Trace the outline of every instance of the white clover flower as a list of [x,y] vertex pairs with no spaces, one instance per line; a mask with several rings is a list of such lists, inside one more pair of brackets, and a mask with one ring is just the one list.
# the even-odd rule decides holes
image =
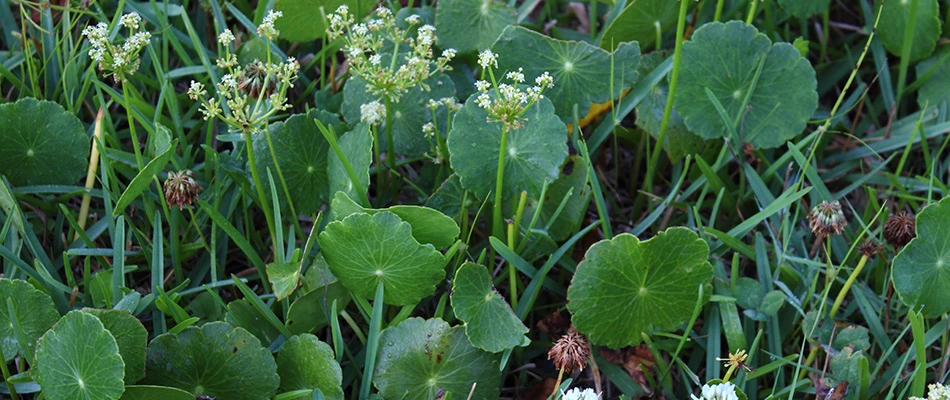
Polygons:
[[381,61],[381,55],[379,54],[374,54],[369,57],[369,62],[373,65],[380,65]]
[[511,71],[506,74],[506,78],[515,82],[519,83],[523,83],[525,78],[524,79],[523,68],[519,67],[518,71]]
[[373,125],[378,125],[382,123],[386,116],[386,110],[384,105],[378,101],[375,101],[368,103],[360,105],[361,117],[361,121]]
[[546,70],[542,75],[538,76],[535,80],[537,85],[545,88],[553,88],[553,78]]
[[411,25],[416,24],[420,22],[420,18],[419,15],[414,14],[407,17],[404,20],[407,24]]
[[478,64],[484,68],[488,68],[490,66],[497,68],[497,54],[494,53],[487,49],[479,54],[478,59],[479,57]]
[[582,390],[579,388],[573,388],[566,392],[562,392],[562,400],[600,400],[600,394],[596,393],[593,389],[587,388]]
[[491,87],[490,83],[484,80],[479,80],[475,82],[475,86],[478,91],[482,91],[482,92],[486,91]]
[[738,400],[735,385],[730,382],[716,384],[711,386],[707,384],[703,385],[701,392],[701,398],[691,394],[691,398],[694,400]]
[[218,35],[217,40],[221,45],[227,46],[235,40],[235,37],[230,29],[226,29]]
[[123,15],[120,19],[120,24],[128,29],[135,30],[139,29],[142,20],[140,14],[133,12]]

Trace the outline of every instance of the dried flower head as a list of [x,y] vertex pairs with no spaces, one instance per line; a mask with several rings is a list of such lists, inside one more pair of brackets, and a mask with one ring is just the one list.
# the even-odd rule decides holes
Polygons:
[[735,385],[730,382],[721,383],[712,385],[705,384],[701,389],[701,396],[691,395],[692,400],[738,400],[738,394],[737,396]]
[[590,345],[585,336],[579,332],[572,326],[565,335],[558,339],[552,348],[548,351],[548,359],[553,361],[556,367],[567,371],[582,370],[586,365],[591,353]]
[[885,224],[883,235],[886,241],[897,249],[901,248],[916,236],[915,225],[915,215],[902,211],[889,217]]
[[859,252],[864,256],[869,258],[875,256],[883,250],[883,246],[875,240],[871,239],[866,239],[859,248]]
[[717,358],[718,361],[725,361],[724,366],[727,368],[735,367],[742,368],[750,368],[744,364],[748,357],[747,351],[743,349],[739,349],[734,353],[730,352],[728,357],[724,358]]
[[191,205],[198,195],[198,191],[203,188],[194,180],[193,171],[187,170],[176,172],[170,172],[164,186],[166,201],[169,207],[178,206],[179,210],[182,210],[184,205]]
[[822,238],[843,233],[844,227],[848,224],[839,202],[836,200],[831,202],[825,201],[813,207],[811,211],[808,215],[809,225],[812,231],[818,238]]

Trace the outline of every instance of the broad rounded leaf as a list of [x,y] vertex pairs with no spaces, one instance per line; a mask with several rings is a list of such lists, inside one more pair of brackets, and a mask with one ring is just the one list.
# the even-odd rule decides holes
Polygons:
[[33,367],[32,374],[37,383],[41,385],[45,397],[53,399],[87,399],[91,400],[118,399],[124,391],[123,379],[125,366],[115,339],[96,317],[81,311],[75,310],[68,313],[38,341],[36,353],[36,363]]
[[[671,112],[668,123],[663,147],[672,163],[678,162],[689,154],[701,153],[705,144],[703,140],[688,130],[680,113],[674,108]],[[665,78],[652,87],[650,91],[636,107],[637,118],[636,125],[651,135],[654,139],[658,139],[667,102],[669,98],[669,81]],[[668,52],[654,52],[644,56],[641,63],[641,76],[648,74],[668,57]]]
[[28,343],[20,343],[17,335],[12,325],[5,300],[0,303],[0,349],[2,349],[3,361],[10,361],[18,354],[27,355],[25,345],[32,349],[40,337],[59,320],[60,316],[56,310],[52,301],[48,295],[40,291],[24,280],[1,278],[0,283],[0,299],[10,299],[12,300],[17,319]]
[[12,186],[19,186],[53,184],[72,184],[78,179],[85,175],[90,149],[90,141],[80,120],[57,103],[31,98],[24,98],[15,102],[0,105],[0,140],[3,144],[0,148],[0,175],[5,175]]
[[829,9],[830,0],[777,0],[780,6],[794,16],[798,18],[807,18],[813,15],[821,13]]
[[[559,169],[567,155],[566,125],[555,115],[552,103],[545,98],[541,100],[524,113],[524,126],[508,132],[503,185],[503,197],[507,198],[526,189],[531,194],[540,193],[544,181],[553,181],[558,177]],[[472,101],[468,101],[456,115],[447,143],[450,154],[450,162],[460,179],[462,186],[483,200],[495,189],[498,159],[503,127],[500,122],[488,122],[488,113]]]
[[267,322],[263,314],[247,299],[238,299],[228,303],[227,308],[228,312],[225,319],[227,323],[235,327],[239,327],[244,329],[266,345],[272,343],[280,336],[280,332],[274,326]]
[[299,276],[300,265],[296,262],[286,262],[282,263],[270,263],[266,265],[266,270],[267,276],[273,288],[275,297],[279,300],[282,300],[291,294],[296,288],[299,282],[300,274]]
[[515,9],[507,6],[504,2],[492,0],[441,0],[436,11],[436,31],[438,35],[438,45],[443,48],[453,48],[462,53],[488,48],[497,38],[499,32],[509,25],[515,24],[517,18]]
[[345,194],[341,192],[337,192],[331,204],[334,220],[340,220],[353,213],[362,213],[375,214],[379,212],[388,211],[393,213],[412,226],[412,236],[422,244],[431,244],[439,249],[447,247],[453,244],[460,233],[460,228],[454,220],[436,209],[421,206],[409,205],[397,205],[382,209],[365,208],[359,205]]
[[478,206],[473,196],[469,194],[461,185],[460,180],[457,174],[451,174],[442,184],[429,198],[424,205],[435,209],[457,220],[463,208],[469,209]]
[[603,240],[593,245],[587,252],[583,261],[578,265],[568,292],[568,304],[574,326],[589,337],[592,343],[613,348],[636,345],[642,342],[641,332],[651,333],[655,330],[675,330],[687,321],[699,296],[700,284],[708,287],[703,291],[706,302],[711,290],[712,268],[708,261],[708,245],[688,228],[671,228],[644,242],[629,234],[618,235],[611,240]]
[[[257,163],[258,173],[264,178],[265,193],[269,193],[269,184],[266,177],[269,169],[275,181],[275,188],[282,202],[286,202],[285,193],[278,174],[277,165],[279,166],[296,210],[300,214],[310,214],[318,208],[321,202],[328,200],[328,192],[327,161],[329,145],[312,120],[318,116],[316,110],[306,114],[297,114],[282,122],[275,123],[270,126],[271,142],[275,148],[270,149],[266,134],[255,135],[253,139],[254,153]],[[272,157],[271,150],[276,154],[277,160]],[[283,207],[288,213],[290,208]],[[251,168],[248,164],[248,175]]]
[[635,41],[645,48],[649,47],[657,42],[657,36],[675,28],[680,5],[678,1],[662,0],[637,0],[627,3],[626,7],[613,20],[603,33],[600,44],[602,48],[610,50],[616,49],[621,43]]
[[277,391],[279,380],[274,359],[270,352],[262,346],[259,340],[242,328],[234,328],[225,322],[213,322],[200,327],[189,327],[176,334],[166,333],[155,338],[149,345],[145,379],[147,383],[171,386],[186,390],[197,396],[205,396],[233,400],[261,400],[269,398]]
[[320,340],[312,334],[302,334],[291,337],[284,345],[277,356],[278,373],[281,377],[280,390],[284,392],[305,389],[320,389],[327,400],[344,400],[344,394],[341,387],[342,381],[342,372],[339,364],[335,359],[334,353],[330,346]]
[[553,77],[553,87],[545,91],[544,96],[553,102],[556,114],[564,121],[573,121],[573,106],[577,104],[579,116],[586,115],[592,103],[602,103],[616,98],[637,80],[636,68],[640,61],[640,51],[638,43],[622,43],[613,54],[585,42],[557,40],[519,26],[510,26],[505,29],[491,49],[498,54],[498,69],[496,76],[501,77],[505,71],[514,71],[522,68],[529,83],[546,71]]
[[176,388],[160,386],[144,385],[131,385],[126,387],[124,392],[120,400],[194,400],[195,396],[189,392]]
[[444,278],[444,256],[430,244],[421,244],[412,236],[410,225],[391,212],[385,211],[371,215],[364,213],[351,214],[343,220],[331,222],[319,236],[321,250],[333,273],[354,295],[370,299],[374,297],[378,282],[384,283],[386,303],[396,305],[414,304],[434,291],[436,284]]
[[465,332],[472,344],[476,347],[486,351],[495,353],[519,345],[523,340],[523,335],[529,331],[515,314],[507,302],[494,288],[487,268],[470,262],[465,262],[456,273],[453,286],[452,305],[456,315],[465,323]]
[[909,242],[893,260],[892,275],[895,290],[903,302],[912,308],[921,307],[925,317],[936,317],[950,312],[950,236],[946,232],[946,227],[950,225],[950,198],[945,198],[937,203],[925,207],[916,217],[916,237]]
[[374,3],[369,1],[349,0],[277,0],[274,6],[275,10],[283,12],[283,16],[275,21],[275,28],[280,31],[280,38],[294,42],[303,42],[310,41],[324,37],[327,30],[326,19],[329,14],[334,13],[340,5],[348,5],[351,14],[356,14],[358,18],[369,13]]
[[288,309],[285,325],[292,334],[313,333],[322,328],[328,324],[328,315],[331,311],[333,300],[337,301],[338,312],[344,309],[351,299],[347,290],[331,272],[323,256],[318,254],[313,264],[307,271],[303,280],[304,284],[303,288],[309,291],[295,300]]
[[[428,92],[420,85],[413,86],[396,102],[391,104],[392,110],[394,151],[399,155],[410,156],[420,156],[429,151],[432,143],[422,132],[423,125],[432,120],[432,113],[426,106],[430,99],[439,100],[443,98],[454,97],[456,90],[453,81],[446,75],[442,73],[436,73],[424,82],[430,87]],[[366,89],[367,82],[358,76],[353,76],[347,80],[344,86],[344,101],[342,111],[344,117],[351,125],[361,121],[361,105],[375,101],[384,102]],[[388,148],[388,140],[385,122],[377,128],[382,152]]]
[[[346,133],[340,138],[338,143],[343,153],[355,174],[363,191],[368,190],[370,183],[369,170],[372,160],[373,137],[370,133],[368,124],[357,124],[352,131]],[[331,150],[329,154],[329,165],[328,169],[330,193],[337,195],[342,192],[351,197],[357,199],[361,197],[356,190],[356,186],[350,178],[336,152]]]
[[943,46],[929,58],[920,62],[916,66],[916,72],[918,77],[922,77],[934,68],[932,73],[924,85],[920,86],[918,90],[917,104],[922,109],[926,107],[932,110],[936,109],[941,103],[950,101],[950,63],[944,60],[950,52],[950,48]]
[[126,384],[133,384],[143,378],[145,374],[146,347],[148,342],[148,332],[138,319],[126,311],[118,310],[107,310],[86,308],[81,310],[97,317],[114,338],[116,342],[121,356],[125,364],[125,374],[124,379]]
[[440,319],[409,318],[396,326],[385,329],[379,338],[381,347],[377,358],[378,362],[373,383],[384,398],[433,399],[441,388],[453,398],[467,398],[473,384],[477,383],[471,399],[498,399],[502,373],[499,369],[499,357],[473,347],[469,342],[460,326],[454,327]]
[[882,14],[877,26],[876,31],[881,42],[888,51],[898,57],[902,56],[905,30],[909,20],[913,3],[917,3],[917,12],[916,21],[914,22],[909,60],[911,62],[927,57],[933,53],[937,41],[940,37],[941,31],[940,8],[937,0],[891,0],[885,1],[882,9],[880,0],[876,0],[874,6],[875,18],[879,9]]
[[815,71],[808,62],[790,43],[773,43],[763,34],[741,21],[732,21],[724,24],[718,22],[708,23],[696,30],[691,39],[683,44],[679,85],[673,104],[683,117],[688,128],[706,139],[730,136],[729,130],[715,104],[706,93],[708,89],[723,108],[741,143],[751,143],[757,148],[775,148],[801,132],[817,107],[817,99]]

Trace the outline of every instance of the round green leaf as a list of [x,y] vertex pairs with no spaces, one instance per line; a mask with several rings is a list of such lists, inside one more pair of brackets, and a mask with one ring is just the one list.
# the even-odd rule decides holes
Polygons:
[[421,244],[412,236],[410,225],[391,212],[385,211],[371,215],[364,213],[351,214],[343,220],[331,222],[319,236],[321,249],[334,275],[355,295],[370,299],[374,298],[378,282],[384,283],[386,303],[396,305],[414,304],[434,291],[436,284],[444,278],[444,256],[430,244]]
[[[587,184],[588,174],[587,164],[581,156],[569,156],[562,167],[560,176],[552,183],[548,187],[540,213],[539,223],[534,228],[542,228],[547,226],[547,232],[552,239],[559,241],[564,240],[577,232],[582,218],[589,204],[590,190]],[[523,215],[533,215],[537,209],[540,199],[529,197]],[[527,219],[523,221],[525,232],[530,223]],[[562,208],[561,203],[567,199]],[[552,219],[558,211],[557,217]]]
[[675,27],[680,6],[679,2],[666,0],[637,0],[627,3],[626,7],[613,20],[603,33],[600,43],[601,48],[611,50],[615,49],[623,42],[630,42],[635,41],[645,48],[653,46],[657,41],[657,35],[661,35]]
[[932,54],[941,33],[940,9],[937,0],[891,0],[885,1],[881,9],[881,0],[876,0],[874,7],[876,17],[879,9],[882,14],[875,32],[881,42],[888,51],[898,57],[902,56],[904,40],[905,28],[909,21],[912,5],[917,2],[917,13],[913,28],[909,58],[910,62],[925,58]]
[[830,0],[778,0],[779,5],[785,10],[797,18],[807,18],[813,15],[821,13],[829,9]]
[[[422,132],[423,125],[432,120],[432,113],[426,106],[431,98],[436,100],[455,96],[455,87],[453,81],[443,73],[436,73],[425,82],[430,87],[428,92],[420,84],[411,88],[397,101],[391,104],[392,110],[394,151],[399,155],[414,157],[423,155],[430,150],[431,142]],[[375,101],[384,102],[368,91],[366,81],[357,76],[352,76],[344,86],[344,101],[342,111],[344,117],[351,125],[361,121],[361,105]],[[385,151],[388,147],[388,141],[385,122],[377,128],[381,148]]]
[[465,332],[474,347],[494,353],[517,346],[523,341],[523,337],[528,331],[520,319],[516,316],[507,302],[494,288],[487,268],[470,262],[465,262],[456,273],[453,286],[452,305],[456,315],[465,323]]
[[0,140],[3,144],[0,148],[0,175],[5,175],[12,186],[19,186],[54,184],[72,184],[78,179],[85,175],[90,149],[88,137],[80,120],[57,103],[31,98],[24,98],[15,102],[0,105]]
[[96,317],[75,309],[66,314],[54,327],[41,337],[37,345],[36,360],[32,373],[35,380],[42,387],[45,397],[53,399],[87,399],[91,400],[118,399],[124,391],[123,381],[125,366],[115,339]]
[[623,43],[612,54],[600,48],[585,42],[557,40],[519,26],[510,26],[505,29],[491,49],[498,54],[498,69],[496,76],[501,77],[505,71],[515,71],[522,67],[529,82],[547,70],[553,78],[553,87],[545,91],[544,96],[553,102],[556,114],[564,121],[573,121],[573,106],[577,104],[579,116],[587,115],[591,103],[602,103],[616,98],[637,79],[636,69],[640,61],[640,51],[638,43]]
[[267,276],[273,288],[275,297],[279,300],[282,300],[291,294],[296,288],[299,282],[300,277],[299,273],[300,265],[296,262],[286,262],[282,263],[270,263],[266,265],[266,270]]
[[[806,59],[789,43],[773,43],[763,34],[741,21],[732,21],[724,24],[718,22],[708,23],[696,30],[691,39],[683,44],[680,75],[674,105],[683,117],[688,128],[706,139],[730,136],[729,125],[733,127],[739,136],[739,142],[752,144],[757,148],[775,148],[801,132],[817,107],[816,79],[814,70]],[[715,104],[706,93],[708,89],[724,110],[730,125],[725,124]]]
[[[300,214],[309,214],[315,211],[323,201],[328,201],[328,192],[327,161],[329,145],[313,121],[317,116],[316,110],[306,114],[299,114],[292,116],[283,122],[276,122],[270,126],[272,142],[279,166],[296,210]],[[276,190],[282,202],[286,202],[284,191],[267,140],[266,134],[260,134],[253,137],[254,154],[257,159],[257,168],[264,181],[265,188],[269,188],[267,174],[268,168],[275,179]],[[248,164],[248,175],[251,168]]]
[[471,399],[498,399],[502,373],[499,369],[499,357],[473,347],[465,335],[462,327],[451,327],[441,319],[409,318],[396,326],[388,328],[382,332],[380,339],[381,346],[373,383],[384,398],[433,399],[441,388],[453,398],[467,398],[473,384],[477,383]]
[[451,246],[459,235],[460,229],[456,222],[441,212],[433,208],[411,205],[397,205],[382,209],[365,208],[360,206],[342,192],[335,194],[332,204],[335,220],[339,220],[350,214],[362,212],[373,214],[384,211],[392,212],[398,216],[404,221],[409,223],[412,228],[412,236],[422,244],[431,244],[439,249]]
[[950,53],[950,47],[945,46],[938,49],[933,56],[916,64],[916,72],[917,76],[922,78],[933,69],[925,84],[918,89],[917,105],[922,109],[926,107],[932,110],[936,108],[942,103],[950,100],[950,63],[946,59]]
[[347,5],[351,13],[359,17],[368,14],[375,3],[370,1],[348,0],[279,0],[274,4],[275,9],[282,12],[283,16],[275,21],[275,28],[280,31],[280,38],[293,42],[303,42],[310,41],[324,37],[327,30],[326,18],[330,14],[335,12],[340,5]]
[[[668,122],[663,147],[672,163],[676,163],[690,154],[701,153],[704,147],[704,141],[688,130],[679,112],[674,108],[671,112]],[[668,100],[669,88],[668,80],[664,78],[658,84],[654,85],[650,91],[636,107],[637,118],[636,125],[651,135],[654,139],[658,139],[666,106]],[[653,52],[643,56],[640,68],[640,76],[645,76],[669,56],[666,52]]]
[[328,266],[322,254],[318,254],[313,264],[307,271],[304,278],[304,289],[309,290],[293,302],[288,310],[285,325],[292,334],[313,333],[322,328],[328,324],[328,315],[331,311],[332,301],[337,300],[338,311],[343,310],[351,299],[349,292],[330,271]]
[[12,300],[15,313],[20,327],[28,343],[19,343],[19,338],[13,327],[5,300],[0,303],[0,349],[2,349],[3,361],[10,361],[18,354],[25,356],[29,355],[32,351],[27,352],[26,346],[33,348],[40,337],[59,320],[60,316],[56,310],[50,297],[24,280],[0,278],[0,299],[8,299]]
[[280,388],[282,392],[305,389],[320,389],[327,400],[344,400],[344,394],[341,387],[342,381],[342,369],[335,359],[334,353],[330,346],[320,340],[312,334],[301,334],[290,338],[284,345],[277,356],[278,373],[281,377]]
[[463,208],[469,209],[477,206],[473,196],[469,195],[466,190],[462,187],[458,175],[453,173],[442,184],[429,198],[424,205],[435,209],[451,217],[458,219]]
[[912,308],[921,307],[923,315],[929,318],[939,316],[950,312],[950,235],[946,234],[946,227],[950,225],[950,198],[945,198],[937,203],[925,207],[916,217],[916,237],[909,242],[893,260],[892,275],[895,290],[903,302]]
[[603,240],[593,245],[577,268],[568,292],[568,308],[573,316],[572,320],[575,327],[588,336],[592,343],[613,348],[636,345],[642,342],[641,332],[650,333],[656,330],[675,330],[688,320],[698,299],[700,285],[708,286],[704,291],[705,302],[711,291],[712,268],[708,261],[708,245],[688,228],[675,227],[659,233],[653,238],[642,243],[634,235],[622,234],[610,240]]
[[121,356],[125,364],[125,371],[124,380],[126,384],[133,384],[145,376],[145,365],[146,349],[148,338],[148,332],[138,319],[126,311],[118,310],[108,310],[85,308],[83,311],[97,317],[103,325],[115,339]]
[[254,336],[263,343],[268,344],[273,343],[280,336],[280,332],[274,326],[267,322],[263,314],[255,308],[249,300],[245,299],[240,299],[229,302],[227,308],[226,322],[232,326],[242,328]]
[[154,338],[148,348],[145,382],[153,384],[160,384],[184,389],[197,396],[205,396],[233,400],[260,400],[269,398],[277,391],[279,380],[274,359],[270,352],[262,346],[259,340],[242,328],[234,328],[225,322],[213,322],[200,327],[189,327],[176,334],[167,333]]
[[515,9],[501,2],[490,0],[444,0],[440,1],[436,13],[436,29],[439,46],[443,48],[454,48],[460,53],[470,52],[487,48],[498,38],[498,33],[508,26],[515,24],[517,18]]
[[[523,114],[525,125],[508,133],[503,185],[503,197],[507,198],[526,189],[531,194],[540,193],[544,181],[553,181],[558,177],[559,169],[567,155],[566,125],[554,114],[554,107],[546,97],[538,102]],[[503,127],[500,122],[488,122],[488,113],[472,101],[468,101],[455,117],[447,143],[450,154],[450,162],[458,175],[462,186],[483,200],[495,189],[499,152]]]

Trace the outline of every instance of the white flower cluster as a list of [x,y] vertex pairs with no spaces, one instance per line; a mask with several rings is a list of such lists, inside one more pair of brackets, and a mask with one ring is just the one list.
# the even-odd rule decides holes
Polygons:
[[950,400],[950,387],[946,386],[942,384],[935,383],[928,385],[929,392],[927,398],[914,397],[910,397],[910,400]]
[[106,71],[106,76],[115,76],[117,80],[124,81],[138,70],[140,63],[139,56],[141,52],[150,41],[151,34],[144,30],[144,24],[140,16],[136,12],[123,15],[118,23],[131,31],[121,45],[111,43],[109,39],[110,34],[108,25],[102,21],[94,26],[87,26],[81,33],[90,41],[90,48],[87,53],[94,62],[98,63],[99,69]]
[[226,29],[218,35],[217,39],[218,43],[224,46],[230,45],[235,39],[235,37],[230,29]]
[[701,390],[701,397],[691,394],[692,400],[738,400],[735,385],[730,382],[721,383],[712,385],[705,384]]
[[263,19],[257,30],[259,36],[268,40],[272,41],[276,40],[277,36],[279,35],[279,31],[274,26],[276,19],[282,17],[282,12],[270,10],[266,16]]
[[361,121],[376,126],[380,125],[386,117],[386,109],[384,105],[378,101],[372,101],[372,102],[360,105],[361,117]]
[[566,392],[563,392],[561,399],[564,400],[599,400],[601,395],[597,393],[592,389],[588,388],[584,389],[577,388],[573,388]]
[[[475,99],[475,104],[487,111],[489,115],[489,121],[495,120],[500,121],[510,129],[517,129],[523,126],[523,122],[519,117],[536,102],[543,98],[542,92],[547,89],[553,87],[553,79],[547,71],[535,79],[536,86],[527,87],[523,91],[520,85],[526,80],[522,67],[515,71],[510,71],[505,76],[511,83],[503,83],[495,85],[495,89],[492,93],[493,83],[483,80],[475,81],[475,87],[480,93]],[[494,83],[494,73],[492,67],[497,65],[497,55],[486,49],[479,56],[479,64],[483,66]]]
[[[407,29],[399,28],[391,10],[382,6],[375,11],[375,17],[365,22],[358,23],[346,5],[341,5],[333,14],[329,15],[329,35],[331,39],[343,38],[343,50],[349,60],[351,72],[366,81],[368,90],[376,96],[389,98],[394,103],[413,86],[419,85],[428,90],[424,81],[437,71],[450,70],[448,64],[456,55],[455,49],[445,49],[438,58],[433,55],[433,46],[437,40],[436,29],[431,25],[420,25],[422,21],[418,15],[412,15],[404,19]],[[410,36],[410,32],[415,32],[415,37]],[[383,53],[384,48],[392,50]]]

